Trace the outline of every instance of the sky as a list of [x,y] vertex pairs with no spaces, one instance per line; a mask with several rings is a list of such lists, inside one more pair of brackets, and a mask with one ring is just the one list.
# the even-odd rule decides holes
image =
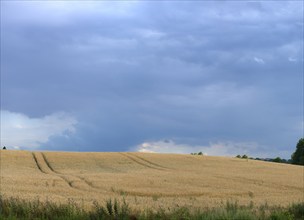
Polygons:
[[11,149],[60,151],[104,151],[108,152],[127,151],[178,153],[202,152],[208,155],[221,156],[249,155],[255,157],[277,157],[289,158],[303,133],[303,1],[218,1],[36,1],[1,1],[1,145]]

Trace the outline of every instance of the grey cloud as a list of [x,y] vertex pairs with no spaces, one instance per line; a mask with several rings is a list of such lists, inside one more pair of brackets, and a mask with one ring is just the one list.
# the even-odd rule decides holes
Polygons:
[[[57,5],[53,3],[5,3],[2,8],[8,10],[0,16],[3,22],[1,29],[2,44],[1,49],[2,74],[1,109],[20,112],[33,117],[40,117],[60,111],[71,112],[78,120],[75,133],[64,136],[52,136],[49,142],[42,145],[46,148],[76,150],[126,150],[148,140],[157,141],[165,138],[196,145],[205,145],[211,141],[256,142],[279,150],[291,150],[290,147],[301,134],[298,123],[301,118],[301,94],[303,86],[301,82],[303,69],[301,62],[291,62],[290,58],[301,61],[304,52],[299,49],[303,43],[301,27],[303,27],[301,5],[296,2],[263,2],[241,3],[220,1],[215,3],[205,2],[152,2],[114,3],[115,7],[109,3],[77,4],[70,8],[68,3]],[[37,14],[40,8],[44,14]],[[119,11],[113,10],[118,5]],[[11,15],[18,13],[17,18]],[[30,13],[32,16],[24,20]]]

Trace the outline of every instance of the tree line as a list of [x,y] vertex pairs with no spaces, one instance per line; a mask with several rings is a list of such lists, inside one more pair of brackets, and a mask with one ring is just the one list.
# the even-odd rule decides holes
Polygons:
[[[290,159],[283,159],[279,157],[273,158],[257,158],[249,157],[249,156],[245,154],[241,156],[242,155],[237,155],[236,158],[245,159],[261,160],[265,161],[281,163],[286,163],[298,165],[304,165],[304,138],[300,138],[296,146],[296,149],[294,153],[292,154]],[[201,152],[197,152],[199,153],[191,153],[191,155],[205,155]]]
[[238,155],[236,156],[237,158],[248,159],[260,160],[272,162],[283,163],[288,163],[298,165],[304,165],[304,138],[300,138],[302,139],[299,139],[298,143],[297,143],[295,152],[292,154],[290,159],[286,160],[279,157],[273,158],[255,158],[249,157],[246,155],[242,155],[244,156]]

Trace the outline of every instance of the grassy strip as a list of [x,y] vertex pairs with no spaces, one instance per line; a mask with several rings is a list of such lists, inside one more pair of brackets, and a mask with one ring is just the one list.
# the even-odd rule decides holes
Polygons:
[[65,220],[117,220],[155,220],[159,219],[174,220],[185,220],[189,219],[200,220],[253,220],[257,219],[264,220],[304,220],[304,203],[293,204],[289,207],[271,207],[264,205],[257,208],[252,205],[245,206],[241,206],[236,203],[228,202],[222,207],[212,209],[198,210],[192,211],[184,207],[168,211],[161,209],[155,212],[150,210],[138,211],[131,210],[126,202],[118,203],[117,200],[108,200],[103,206],[94,201],[94,206],[91,212],[80,207],[75,203],[70,201],[66,204],[58,204],[50,202],[42,202],[38,200],[31,202],[14,198],[4,198],[0,196],[0,219],[7,219],[11,220],[20,219]]

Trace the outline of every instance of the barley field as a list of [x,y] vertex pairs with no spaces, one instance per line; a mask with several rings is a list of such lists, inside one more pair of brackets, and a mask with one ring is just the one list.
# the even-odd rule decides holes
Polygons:
[[258,205],[266,204],[287,206],[294,202],[303,202],[304,196],[304,185],[303,180],[304,170],[303,166],[299,166],[225,157],[221,157],[190,155],[168,154],[134,153],[99,153],[45,152],[17,151],[1,150],[1,173],[0,192],[3,197],[16,197],[30,201],[37,199],[63,203],[71,200],[89,208],[96,201],[103,202],[109,199],[125,200],[135,209],[157,208],[162,207],[169,209],[173,207],[215,207],[227,201],[236,201],[245,205],[251,203]]

